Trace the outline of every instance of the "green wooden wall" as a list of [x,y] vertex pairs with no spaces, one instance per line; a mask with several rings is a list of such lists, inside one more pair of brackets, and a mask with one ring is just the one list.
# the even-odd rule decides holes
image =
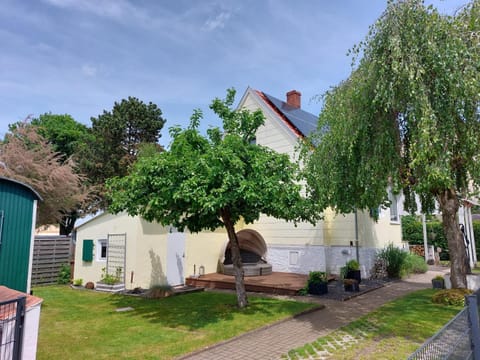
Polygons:
[[30,249],[32,237],[32,221],[34,201],[38,198],[34,192],[26,186],[21,184],[4,178],[0,178],[0,212],[3,212],[3,219],[0,249],[0,284],[19,291],[27,292],[27,285],[29,273]]

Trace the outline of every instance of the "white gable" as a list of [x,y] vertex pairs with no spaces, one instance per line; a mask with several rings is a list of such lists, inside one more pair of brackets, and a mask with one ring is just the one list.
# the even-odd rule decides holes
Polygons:
[[258,129],[256,135],[257,144],[266,146],[280,153],[289,154],[292,160],[294,160],[295,149],[298,143],[298,137],[279,115],[261,99],[254,89],[249,88],[244,95],[239,104],[239,108],[244,108],[250,111],[261,110],[265,116],[265,124]]

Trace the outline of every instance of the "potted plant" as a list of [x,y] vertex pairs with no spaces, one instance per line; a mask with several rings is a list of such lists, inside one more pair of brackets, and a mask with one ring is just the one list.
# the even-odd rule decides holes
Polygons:
[[436,275],[432,280],[432,285],[434,289],[444,289],[445,286],[445,282],[443,277],[439,275]]
[[357,280],[355,279],[353,279],[347,278],[343,280],[344,288],[345,291],[354,292],[358,292],[359,290],[359,284]]
[[361,274],[359,262],[353,259],[347,262],[345,268],[346,266],[346,274],[345,278],[348,279],[355,279],[360,285],[361,281]]
[[125,290],[125,285],[121,281],[122,267],[117,267],[114,275],[112,274],[108,274],[106,268],[102,268],[102,273],[101,280],[97,283],[96,288],[97,290],[102,291],[113,292],[117,292]]
[[74,279],[73,282],[73,286],[76,287],[81,287],[83,284],[83,279],[79,278],[80,279]]
[[307,281],[307,286],[308,292],[309,294],[320,295],[328,293],[328,283],[327,276],[325,272],[317,271],[312,271],[309,273],[309,277]]

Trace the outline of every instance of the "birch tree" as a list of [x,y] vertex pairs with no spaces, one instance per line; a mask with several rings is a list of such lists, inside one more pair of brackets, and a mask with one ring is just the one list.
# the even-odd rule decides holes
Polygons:
[[387,188],[405,192],[407,209],[415,210],[414,194],[420,195],[424,212],[437,200],[441,211],[450,254],[452,287],[466,287],[466,256],[463,238],[459,228],[457,213],[462,199],[475,193],[480,183],[480,120],[479,116],[480,94],[480,4],[478,0],[472,1],[452,16],[441,15],[437,10],[419,0],[400,1],[389,1],[386,11],[371,28],[364,41],[352,49],[354,68],[349,78],[326,93],[317,132],[310,140],[317,146],[310,157],[311,145],[305,152],[310,185],[317,201],[324,207],[331,206],[339,212],[347,213],[357,209],[371,209],[383,204],[388,205]]

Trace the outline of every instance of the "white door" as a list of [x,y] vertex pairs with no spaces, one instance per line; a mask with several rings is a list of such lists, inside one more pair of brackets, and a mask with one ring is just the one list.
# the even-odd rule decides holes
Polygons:
[[167,280],[168,284],[173,286],[177,285],[184,284],[185,280],[185,272],[184,268],[185,256],[185,240],[186,236],[185,233],[173,230],[173,232],[168,234],[167,241]]

